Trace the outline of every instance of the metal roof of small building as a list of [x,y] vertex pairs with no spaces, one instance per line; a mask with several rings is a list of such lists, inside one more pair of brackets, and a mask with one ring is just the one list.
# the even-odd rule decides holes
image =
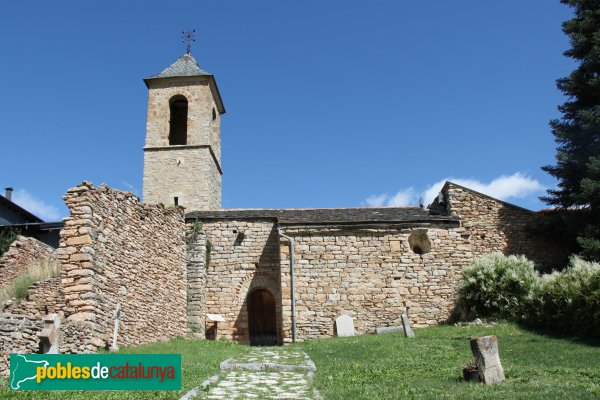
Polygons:
[[12,201],[1,195],[0,196],[0,207],[9,209],[16,213],[16,214],[20,215],[22,220],[18,221],[9,221],[9,225],[13,223],[39,223],[44,222],[43,220],[27,210],[16,203]]
[[186,214],[186,220],[197,219],[201,220],[222,219],[234,220],[269,219],[277,220],[278,224],[353,224],[414,222],[459,222],[458,217],[436,215],[420,207],[363,207],[361,208],[283,209],[231,209],[191,212]]
[[213,75],[201,69],[198,64],[194,57],[190,54],[185,54],[178,58],[175,62],[158,74],[145,78],[145,80],[150,79],[177,77],[200,76],[211,76]]

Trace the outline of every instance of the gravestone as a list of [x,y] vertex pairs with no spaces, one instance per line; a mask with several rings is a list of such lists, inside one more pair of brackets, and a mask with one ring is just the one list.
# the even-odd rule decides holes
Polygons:
[[57,314],[49,314],[43,317],[43,322],[44,326],[42,330],[38,335],[40,342],[40,352],[44,354],[59,354],[60,334],[60,319]]
[[341,337],[350,336],[354,336],[355,334],[354,325],[352,317],[346,315],[342,315],[335,319],[337,336]]
[[403,326],[406,337],[412,338],[415,337],[415,336],[410,324],[410,321],[406,313],[403,313],[401,316]]
[[399,333],[403,332],[403,328],[399,326],[391,326],[387,327],[380,327],[376,328],[376,333],[378,334],[395,333]]
[[470,343],[471,349],[475,357],[477,366],[479,370],[479,375],[482,382],[486,384],[492,384],[499,383],[505,380],[505,375],[500,361],[498,347],[497,336],[484,336],[471,338]]
[[108,348],[111,353],[116,352],[120,349],[119,348],[117,344],[117,340],[119,327],[119,323],[121,312],[121,305],[122,304],[118,303],[113,316],[115,320],[114,326],[113,337],[112,345]]

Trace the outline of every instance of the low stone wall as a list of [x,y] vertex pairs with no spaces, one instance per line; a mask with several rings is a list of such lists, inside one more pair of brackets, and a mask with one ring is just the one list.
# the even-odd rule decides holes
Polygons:
[[10,369],[9,358],[9,354],[14,353],[37,353],[39,350],[39,340],[37,335],[43,327],[42,320],[24,315],[20,315],[7,313],[0,313],[0,376],[5,376],[9,374]]
[[[357,334],[374,333],[379,326],[401,326],[401,312],[407,306],[411,322],[417,327],[435,324],[448,319],[453,308],[457,282],[462,274],[462,268],[472,260],[471,248],[464,228],[429,227],[425,228],[388,228],[376,229],[347,228],[341,229],[313,229],[309,230],[287,229],[285,233],[295,239],[296,324],[298,339],[307,339],[334,336],[334,319],[343,313],[353,317]],[[291,336],[291,304],[289,244],[282,241],[281,258],[284,335],[288,340]],[[412,242],[415,235],[429,240],[430,249],[417,249]],[[419,252],[430,251],[423,254],[414,253],[413,248]]]
[[473,248],[474,257],[500,251],[506,254],[521,254],[538,264],[545,266],[562,266],[569,255],[569,249],[561,243],[532,233],[531,229],[541,219],[546,217],[542,214],[509,204],[449,182],[444,188],[444,197],[447,203],[445,206],[448,213],[459,217],[462,225],[467,229]]
[[61,339],[59,345],[59,353],[72,353],[76,354],[95,353],[98,348],[102,348],[105,342],[94,337],[98,327],[93,323],[88,321],[71,321],[67,320],[62,322],[60,329],[61,335]]
[[14,282],[17,277],[26,273],[29,265],[33,262],[41,260],[57,260],[56,250],[42,242],[34,238],[19,235],[11,245],[7,252],[0,257],[0,287],[8,285]]
[[[26,297],[18,300],[14,299],[5,302],[0,313],[0,360],[8,360],[8,353],[38,353],[40,341],[37,335],[43,328],[42,317],[50,313],[56,313],[62,316],[65,302],[61,290],[61,277],[56,277],[33,283],[29,288]],[[8,365],[0,365],[0,375],[8,375],[9,369]]]
[[66,303],[64,311],[68,321],[88,321],[92,330],[84,345],[107,345],[112,338],[114,322],[113,315],[117,305],[121,304],[121,321],[119,333],[119,345],[126,345],[152,342],[169,339],[187,332],[186,320],[185,245],[184,239],[185,227],[182,207],[165,208],[161,205],[141,205],[137,197],[132,194],[111,189],[104,185],[97,188],[86,182],[66,192],[65,201],[71,212],[71,216],[65,220],[65,227],[61,232],[59,258],[63,266],[62,282]]
[[64,316],[63,310],[65,306],[65,300],[61,290],[62,286],[60,277],[56,277],[33,283],[28,289],[27,296],[23,299],[17,300],[13,299],[4,303],[2,312],[20,315],[26,315],[33,319],[35,318],[40,319],[45,315],[51,313],[55,313]]

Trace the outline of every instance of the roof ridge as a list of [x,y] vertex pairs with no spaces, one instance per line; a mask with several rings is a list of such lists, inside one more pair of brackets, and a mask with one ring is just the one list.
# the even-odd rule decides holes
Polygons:
[[289,210],[296,211],[309,210],[358,210],[362,209],[366,210],[391,209],[424,209],[419,206],[357,206],[355,207],[307,207],[293,208],[295,207],[287,208],[225,208],[209,210],[196,210],[199,211],[215,212],[224,211],[276,211],[283,210],[281,211]]

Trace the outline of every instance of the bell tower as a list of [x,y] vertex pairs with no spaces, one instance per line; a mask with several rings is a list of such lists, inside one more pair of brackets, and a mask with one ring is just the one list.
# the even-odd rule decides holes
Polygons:
[[184,206],[187,212],[192,211],[221,208],[221,183],[220,118],[225,110],[213,75],[201,69],[189,51],[160,73],[144,79],[148,89],[148,105],[146,135],[144,152],[143,201],[147,203],[159,203]]

